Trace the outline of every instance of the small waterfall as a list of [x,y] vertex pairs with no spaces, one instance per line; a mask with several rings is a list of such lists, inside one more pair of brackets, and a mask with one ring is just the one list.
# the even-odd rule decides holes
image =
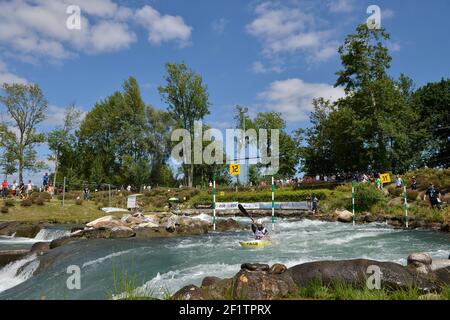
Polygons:
[[44,228],[45,229],[41,229],[34,239],[37,240],[46,241],[50,241],[61,238],[65,236],[70,235],[70,231],[69,230]]
[[0,293],[6,290],[16,286],[30,278],[39,266],[39,262],[35,253],[20,260],[14,261],[4,267],[5,268],[0,269]]

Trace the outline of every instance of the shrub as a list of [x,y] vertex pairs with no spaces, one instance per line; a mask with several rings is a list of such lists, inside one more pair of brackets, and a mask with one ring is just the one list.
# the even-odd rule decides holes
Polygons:
[[43,206],[45,201],[43,198],[39,197],[40,198],[36,198],[33,202],[35,204],[41,206]]
[[419,194],[419,192],[415,190],[407,190],[407,199],[413,201],[415,201],[417,198]]
[[75,202],[76,205],[82,205],[83,204],[83,200],[79,199],[78,198]]
[[7,206],[3,206],[3,208],[2,206],[0,210],[2,214],[3,212],[4,214],[8,213],[9,209]]
[[21,201],[21,206],[26,207],[30,207],[32,205],[32,201],[30,199],[26,199]]
[[355,210],[359,212],[367,211],[373,206],[377,204],[385,202],[385,198],[383,193],[372,185],[364,184],[358,184],[355,189]]
[[5,207],[14,207],[15,205],[15,201],[12,199],[6,199],[4,203]]
[[402,195],[403,193],[403,188],[396,188],[396,187],[391,185],[391,186],[388,187],[388,190],[389,194],[395,197],[398,197]]

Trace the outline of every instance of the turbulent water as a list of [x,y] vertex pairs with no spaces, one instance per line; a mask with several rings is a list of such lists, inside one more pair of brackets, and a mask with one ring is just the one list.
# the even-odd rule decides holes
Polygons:
[[[426,251],[435,258],[446,259],[450,251],[450,238],[448,234],[422,230],[395,230],[383,224],[374,224],[355,226],[340,223],[285,219],[277,221],[276,229],[272,234],[274,245],[264,249],[245,249],[240,247],[238,241],[249,240],[251,235],[250,231],[222,233],[213,233],[201,236],[178,238],[148,239],[94,240],[71,244],[52,250],[49,254],[55,261],[50,268],[24,281],[24,277],[29,277],[30,271],[39,261],[28,257],[36,264],[27,267],[26,273],[22,273],[18,286],[12,287],[11,279],[17,278],[10,265],[8,270],[0,269],[0,282],[9,281],[11,288],[0,293],[0,299],[104,299],[123,296],[122,281],[127,275],[130,283],[137,287],[137,293],[159,296],[173,292],[188,284],[199,284],[205,276],[229,277],[235,274],[243,262],[282,263],[291,266],[308,261],[365,258],[406,264],[406,257],[413,252]],[[81,290],[69,290],[66,285],[68,277],[67,266],[77,265],[81,271]],[[248,219],[238,218],[241,223],[248,224]],[[198,218],[209,219],[206,215]]]

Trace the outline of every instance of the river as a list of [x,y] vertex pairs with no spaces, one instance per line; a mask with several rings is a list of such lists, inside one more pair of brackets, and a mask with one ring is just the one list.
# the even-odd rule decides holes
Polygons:
[[[353,226],[344,223],[288,219],[279,219],[272,235],[274,245],[264,249],[242,249],[238,242],[249,239],[251,235],[250,231],[245,231],[222,233],[212,233],[201,236],[170,238],[142,239],[90,240],[71,244],[52,250],[48,254],[55,256],[55,262],[48,268],[36,275],[32,275],[39,265],[39,259],[33,256],[15,262],[0,270],[0,299],[107,299],[113,297],[120,297],[124,289],[119,283],[127,276],[137,289],[138,293],[161,297],[168,293],[173,293],[185,285],[192,284],[199,285],[205,276],[230,277],[236,273],[243,262],[280,263],[290,266],[310,261],[361,258],[395,262],[405,265],[407,256],[414,252],[428,252],[436,259],[446,259],[450,251],[450,234],[424,230],[396,230],[386,225],[377,223]],[[66,283],[68,277],[67,268],[72,265],[78,266],[81,271],[81,289],[68,290]],[[9,239],[1,238],[0,243],[1,248],[25,247],[37,239]],[[248,218],[236,218],[241,224],[248,224]],[[57,236],[53,231],[45,236],[49,237]],[[64,234],[60,229],[59,235]]]

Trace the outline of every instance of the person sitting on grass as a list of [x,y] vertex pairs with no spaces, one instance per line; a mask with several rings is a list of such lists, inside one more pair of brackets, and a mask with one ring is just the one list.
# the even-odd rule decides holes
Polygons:
[[254,220],[252,220],[252,223],[251,227],[253,232],[255,236],[255,240],[261,240],[264,238],[268,238],[267,233],[268,235],[268,231],[264,226],[263,221],[262,219],[258,219],[256,222],[256,224]]

